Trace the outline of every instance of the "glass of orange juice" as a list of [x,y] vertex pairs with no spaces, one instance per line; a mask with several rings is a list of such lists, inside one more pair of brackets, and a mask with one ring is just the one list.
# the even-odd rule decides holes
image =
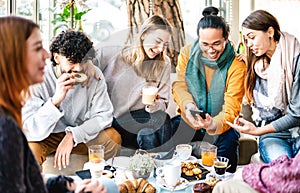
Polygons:
[[105,165],[104,162],[104,151],[105,147],[102,145],[92,145],[88,147],[89,153],[89,162],[91,163],[91,167],[90,170],[92,178],[100,178]]
[[202,164],[206,166],[213,166],[213,161],[216,159],[217,155],[217,147],[213,145],[208,143],[205,143],[201,145],[201,152]]

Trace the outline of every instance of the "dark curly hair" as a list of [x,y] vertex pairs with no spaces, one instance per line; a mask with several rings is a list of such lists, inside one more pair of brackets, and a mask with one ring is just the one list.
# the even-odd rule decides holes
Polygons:
[[50,46],[51,57],[50,61],[51,59],[53,66],[57,65],[57,64],[54,59],[54,53],[56,53],[60,54],[64,56],[68,59],[68,61],[74,64],[77,63],[81,63],[94,58],[95,54],[95,49],[94,51],[93,43],[83,32],[72,30],[62,31],[57,37],[56,36]]

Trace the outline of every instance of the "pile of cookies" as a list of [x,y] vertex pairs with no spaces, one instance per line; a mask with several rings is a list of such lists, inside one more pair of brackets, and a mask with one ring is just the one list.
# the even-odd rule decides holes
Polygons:
[[189,178],[187,177],[194,177],[189,179],[195,180],[199,180],[202,179],[202,174],[203,172],[201,168],[200,169],[200,164],[197,162],[182,162],[181,164],[181,168],[182,176]]

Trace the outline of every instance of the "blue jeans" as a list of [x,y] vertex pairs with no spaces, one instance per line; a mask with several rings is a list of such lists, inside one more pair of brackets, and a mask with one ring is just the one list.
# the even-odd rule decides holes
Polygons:
[[205,141],[215,145],[218,147],[217,151],[217,155],[229,158],[229,163],[231,166],[226,171],[232,173],[236,171],[238,160],[238,152],[239,140],[240,134],[236,130],[232,128],[225,132],[220,135],[216,135],[214,136],[208,135],[204,129],[198,130],[197,131],[191,127],[182,119],[180,115],[179,115],[172,118],[171,121],[174,133],[172,137],[172,141],[176,142],[176,144],[184,143],[188,143],[194,141]]
[[300,149],[300,137],[296,138],[292,138],[292,137],[289,131],[282,131],[284,132],[279,132],[267,134],[261,136],[259,142],[259,149],[260,155],[264,162],[268,163],[276,159],[280,156],[282,155],[286,155],[291,158],[292,158],[299,153]]
[[121,116],[113,119],[112,127],[116,129],[120,134],[122,138],[122,145],[126,147],[133,148],[137,149],[138,148],[146,150],[165,151],[171,147],[161,146],[164,144],[170,139],[172,135],[170,119],[170,116],[166,113],[162,111],[158,111],[153,113],[148,113],[143,109],[139,109],[141,110],[132,111]]

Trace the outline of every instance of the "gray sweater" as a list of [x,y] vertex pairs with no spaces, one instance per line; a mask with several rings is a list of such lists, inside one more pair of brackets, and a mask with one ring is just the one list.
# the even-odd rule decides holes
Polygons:
[[[114,108],[114,117],[118,118],[120,116],[127,112],[145,108],[145,106],[142,102],[141,92],[144,85],[148,84],[144,78],[137,75],[131,66],[124,63],[119,57],[121,46],[108,46],[104,47],[99,47],[97,50],[97,54],[96,59],[94,63],[101,69],[105,77],[107,84],[108,88],[108,92]],[[151,83],[157,86],[160,81],[158,94],[163,98],[158,99],[157,110],[165,111],[168,103],[170,91],[170,76],[171,66],[170,61],[168,57],[165,58],[165,66],[160,77],[158,77],[156,83]]]
[[24,132],[28,141],[40,141],[48,137],[52,133],[64,132],[68,130],[72,131],[75,145],[82,142],[85,143],[95,138],[99,132],[106,128],[111,126],[113,115],[112,117],[113,108],[107,92],[107,88],[104,77],[100,70],[95,67],[101,78],[100,82],[94,79],[89,88],[80,85],[75,85],[75,88],[68,91],[66,97],[60,105],[59,109],[55,107],[51,101],[51,97],[55,94],[56,83],[57,79],[53,71],[52,65],[48,64],[45,69],[44,82],[30,87],[31,96],[27,101],[22,109],[22,116],[24,128]]

